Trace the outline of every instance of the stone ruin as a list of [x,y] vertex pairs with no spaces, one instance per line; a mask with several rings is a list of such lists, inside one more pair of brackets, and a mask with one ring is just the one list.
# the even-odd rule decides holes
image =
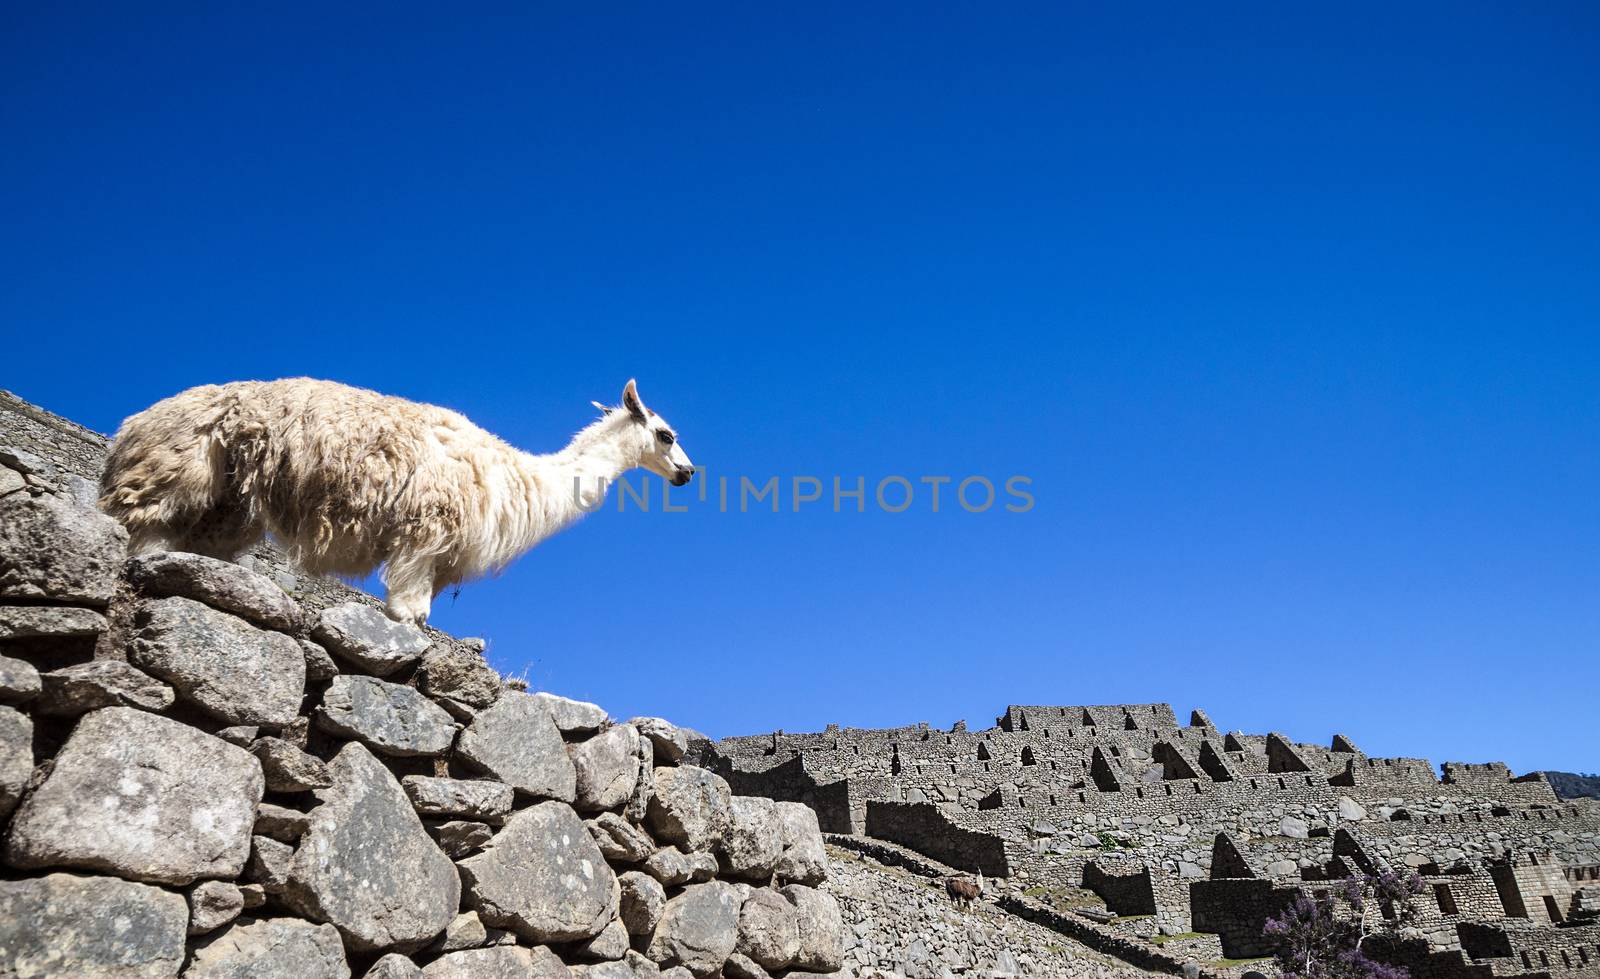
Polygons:
[[702,744],[691,755],[726,778],[737,792],[806,803],[834,841],[881,841],[944,864],[1005,881],[1007,909],[1035,921],[1053,917],[1225,971],[1270,953],[1261,926],[1299,893],[1329,889],[1341,878],[1392,869],[1414,870],[1426,883],[1417,931],[1384,952],[1418,978],[1504,975],[1600,976],[1600,800],[1559,800],[1541,773],[1516,778],[1503,764],[1444,763],[1437,774],[1427,759],[1369,757],[1343,734],[1322,745],[1297,743],[1278,733],[1223,732],[1199,709],[1182,725],[1167,703],[1075,706],[1010,706],[990,729],[910,727],[868,730],[831,726],[822,733],[773,733]]
[[815,814],[796,803],[733,794],[721,776],[684,762],[687,734],[659,717],[616,722],[597,706],[509,685],[482,658],[482,644],[389,621],[370,597],[324,580],[301,580],[265,547],[239,565],[177,552],[126,558],[126,533],[92,506],[104,439],[0,393],[0,977],[184,977],[188,979],[403,979],[655,979],[796,977],[837,971],[843,960],[843,927]]

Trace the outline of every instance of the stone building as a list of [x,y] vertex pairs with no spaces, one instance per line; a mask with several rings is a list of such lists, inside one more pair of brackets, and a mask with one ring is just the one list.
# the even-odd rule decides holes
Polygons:
[[807,803],[828,833],[888,841],[957,868],[1005,880],[1010,889],[1060,903],[1113,930],[1206,960],[1239,960],[1269,954],[1261,926],[1300,891],[1325,889],[1340,878],[1392,869],[1416,871],[1426,884],[1416,935],[1392,952],[1419,974],[1503,975],[1530,972],[1600,977],[1600,802],[1559,799],[1541,774],[1517,777],[1503,764],[1430,763],[1427,759],[1369,757],[1349,737],[1335,733],[1326,745],[1297,743],[1278,733],[1225,732],[1199,709],[1183,725],[1166,703],[1099,705],[1012,705],[986,730],[916,726],[876,730],[830,727],[822,733],[755,735],[696,746],[702,763],[720,772],[739,792]]

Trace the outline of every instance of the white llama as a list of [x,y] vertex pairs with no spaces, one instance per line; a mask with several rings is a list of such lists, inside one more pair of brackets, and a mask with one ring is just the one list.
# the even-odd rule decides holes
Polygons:
[[611,481],[639,466],[682,486],[695,471],[670,426],[642,404],[633,379],[623,389],[621,411],[596,404],[604,413],[558,452],[539,456],[519,451],[450,410],[325,381],[302,378],[202,386],[187,390],[125,420],[115,437],[101,484],[100,507],[129,528],[133,550],[176,549],[232,560],[270,532],[297,563],[311,573],[362,576],[383,565],[389,615],[397,620],[424,624],[434,595],[450,585],[495,571],[601,503]]

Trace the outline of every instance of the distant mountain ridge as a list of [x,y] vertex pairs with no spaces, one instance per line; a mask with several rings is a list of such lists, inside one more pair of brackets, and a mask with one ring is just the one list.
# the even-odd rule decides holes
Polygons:
[[1564,772],[1546,771],[1544,774],[1558,797],[1562,799],[1591,798],[1600,799],[1600,774],[1581,774]]

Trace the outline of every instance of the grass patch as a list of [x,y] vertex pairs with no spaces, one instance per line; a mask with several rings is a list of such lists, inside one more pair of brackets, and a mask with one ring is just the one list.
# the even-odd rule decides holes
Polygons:
[[1261,956],[1259,957],[1235,958],[1222,958],[1209,963],[1212,967],[1224,969],[1246,964],[1273,960],[1273,956]]
[[1178,942],[1203,937],[1202,933],[1192,932],[1187,932],[1174,935],[1163,935],[1159,934],[1154,936],[1150,939],[1154,944],[1163,945],[1174,942]]

